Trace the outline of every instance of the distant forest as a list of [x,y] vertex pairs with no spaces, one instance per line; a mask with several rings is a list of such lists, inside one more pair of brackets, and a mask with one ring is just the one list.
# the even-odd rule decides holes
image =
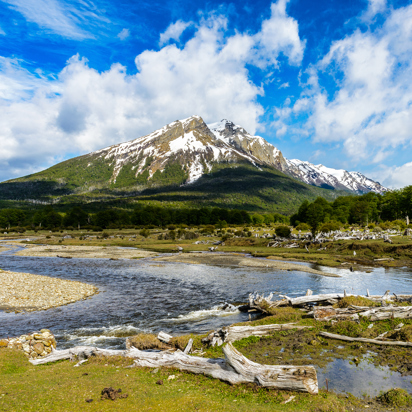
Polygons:
[[371,192],[360,196],[341,196],[330,202],[320,196],[311,203],[306,200],[301,203],[298,212],[289,217],[276,213],[251,213],[244,210],[206,207],[200,208],[176,208],[138,204],[133,210],[128,210],[117,207],[106,208],[90,214],[80,206],[75,206],[64,213],[56,211],[52,206],[46,206],[42,209],[34,211],[9,208],[0,209],[0,228],[18,231],[33,229],[85,229],[128,228],[145,226],[162,227],[172,224],[192,226],[211,225],[259,225],[276,223],[289,224],[302,229],[312,229],[312,231],[338,229],[344,225],[379,225],[383,227],[385,222],[397,222],[398,226],[402,227],[406,226],[406,216],[412,217],[412,185],[403,189],[387,192],[382,195]]
[[336,230],[345,224],[355,224],[363,226],[368,225],[372,226],[379,225],[385,228],[385,222],[393,222],[401,228],[406,227],[406,223],[407,217],[412,218],[412,186],[408,186],[402,189],[387,192],[382,195],[371,192],[360,196],[340,196],[333,201],[329,202],[323,198],[319,197],[313,202],[304,201],[300,206],[298,212],[290,217],[290,222],[293,226],[305,228],[306,225],[316,232],[318,229],[323,230]]
[[260,214],[247,212],[243,210],[237,210],[218,208],[174,208],[155,206],[139,206],[131,211],[113,208],[102,210],[92,214],[87,212],[77,205],[64,214],[55,211],[52,206],[47,206],[33,214],[19,209],[0,209],[0,228],[12,231],[19,231],[37,229],[88,229],[97,230],[109,228],[131,228],[137,226],[157,226],[164,227],[171,224],[183,224],[189,226],[212,225],[235,225],[252,224],[289,223],[289,218],[280,214],[274,213]]

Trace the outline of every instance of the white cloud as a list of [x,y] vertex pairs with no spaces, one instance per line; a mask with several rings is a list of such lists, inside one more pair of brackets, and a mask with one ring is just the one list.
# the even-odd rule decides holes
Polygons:
[[[116,63],[106,72],[99,72],[88,66],[87,60],[74,55],[55,79],[47,78],[38,74],[34,75],[22,68],[22,62],[3,58],[3,63],[0,67],[0,113],[0,180],[41,169],[58,161],[67,153],[84,153],[144,135],[172,121],[199,113],[207,123],[226,117],[245,127],[252,134],[258,126],[258,117],[264,113],[256,98],[263,93],[263,88],[250,81],[247,65],[255,62],[257,46],[257,35],[236,33],[228,37],[226,31],[227,21],[224,17],[214,15],[208,19],[202,20],[192,38],[179,48],[174,44],[168,45],[157,51],[145,51],[136,57],[137,74],[127,74],[125,68]],[[276,53],[272,46],[271,59]]]
[[69,3],[64,1],[52,0],[1,0],[23,15],[27,21],[35,23],[44,30],[68,38],[80,40],[87,38],[93,38],[93,36],[87,29],[81,28],[99,25],[102,23],[108,23],[108,19],[97,13],[92,3],[81,1]]
[[271,5],[271,17],[263,21],[261,31],[255,35],[258,44],[257,57],[258,62],[262,65],[269,64],[277,66],[279,53],[282,53],[287,56],[290,64],[299,65],[302,60],[305,46],[305,42],[300,39],[297,21],[291,17],[287,15],[286,8],[288,0],[279,0]]
[[0,26],[0,35],[6,35],[6,34],[2,28]]
[[130,36],[130,30],[126,28],[123,28],[119,34],[117,36],[119,39],[123,41],[124,40]]
[[286,82],[282,84],[279,86],[279,89],[288,88],[290,87],[289,82]]
[[[374,31],[363,32],[356,30],[353,34],[333,43],[328,53],[316,66],[311,68],[309,81],[301,99],[295,103],[294,113],[305,111],[310,114],[309,120],[302,128],[311,130],[315,141],[327,143],[334,142],[342,142],[347,153],[353,159],[379,163],[384,159],[385,153],[397,147],[410,147],[412,140],[412,64],[412,5],[392,11],[382,27]],[[336,93],[330,95],[321,87],[325,76],[331,76],[337,87]]]
[[398,167],[386,167],[381,171],[375,173],[376,178],[379,179],[383,178],[381,183],[386,187],[395,188],[401,188],[412,184],[412,162],[410,162],[405,164]]
[[387,1],[385,0],[369,0],[368,3],[368,7],[365,13],[363,14],[362,19],[365,21],[371,21],[378,14],[383,12],[387,10]]
[[159,45],[162,46],[168,43],[170,39],[177,41],[181,38],[180,37],[183,33],[191,24],[192,23],[186,22],[181,21],[183,20],[179,20],[174,23],[170,24],[164,33],[161,33],[160,36]]

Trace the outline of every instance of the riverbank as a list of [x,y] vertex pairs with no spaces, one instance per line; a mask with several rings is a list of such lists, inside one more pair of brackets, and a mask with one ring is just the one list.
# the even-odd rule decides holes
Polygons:
[[[409,406],[398,409],[392,404],[385,404],[373,399],[360,399],[348,394],[338,394],[321,389],[318,396],[303,393],[279,391],[261,387],[255,384],[230,385],[216,379],[165,368],[127,368],[133,361],[117,357],[92,357],[78,368],[74,368],[72,362],[64,361],[35,367],[29,363],[23,353],[8,349],[0,349],[0,410],[5,411],[23,410],[28,412],[41,410],[47,405],[47,410],[94,411],[124,411],[137,410],[158,412],[169,411],[232,411],[237,412],[253,410],[257,412],[276,411],[290,412],[295,411],[320,412],[370,411],[381,412],[392,410],[411,411]],[[109,387],[121,390],[121,397],[115,400],[102,398],[102,390]]]
[[192,264],[200,264],[224,266],[239,267],[244,267],[259,268],[263,269],[267,268],[288,271],[298,271],[330,277],[340,277],[339,275],[333,274],[310,268],[310,267],[303,265],[280,261],[265,259],[261,259],[246,257],[242,254],[226,253],[228,254],[210,252],[208,253],[191,253],[179,254],[154,258],[153,261],[170,262],[176,262]]
[[94,258],[101,259],[105,258],[112,259],[137,259],[155,256],[159,253],[133,248],[124,249],[114,246],[87,246],[81,245],[77,246],[73,245],[34,245],[26,244],[24,249],[16,253],[17,256],[49,257],[72,258]]
[[0,270],[0,310],[8,312],[29,312],[49,309],[55,307],[66,305],[81,300],[86,299],[98,293],[98,289],[92,285],[80,282],[27,273],[22,273]]

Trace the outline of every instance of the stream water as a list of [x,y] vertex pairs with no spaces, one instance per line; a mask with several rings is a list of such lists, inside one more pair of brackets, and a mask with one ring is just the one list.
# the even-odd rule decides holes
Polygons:
[[[155,262],[149,259],[111,261],[107,259],[66,259],[38,257],[20,257],[13,254],[16,250],[6,250],[0,254],[0,267],[5,270],[38,274],[91,283],[99,288],[100,293],[88,299],[65,306],[44,311],[21,314],[0,312],[0,338],[18,335],[43,328],[51,329],[56,336],[59,348],[71,347],[80,344],[111,348],[124,348],[125,337],[142,331],[155,333],[161,330],[172,334],[195,333],[204,333],[212,329],[248,319],[248,314],[242,313],[232,306],[223,311],[222,304],[229,303],[234,305],[246,302],[250,292],[268,293],[273,292],[295,296],[302,295],[309,287],[315,294],[347,290],[348,293],[365,293],[368,287],[371,294],[382,294],[388,289],[397,293],[412,293],[412,271],[406,268],[385,269],[381,268],[371,269],[371,273],[351,272],[347,269],[323,268],[319,269],[339,274],[341,278],[327,277],[296,271],[279,271],[272,269],[238,268],[163,262]],[[397,386],[412,391],[411,377],[402,377],[397,373],[370,365],[365,361],[357,367],[346,361],[336,360],[323,370],[318,370],[319,385],[323,387],[326,378],[329,382],[329,389],[352,392],[356,395],[366,394],[373,395],[382,390]]]

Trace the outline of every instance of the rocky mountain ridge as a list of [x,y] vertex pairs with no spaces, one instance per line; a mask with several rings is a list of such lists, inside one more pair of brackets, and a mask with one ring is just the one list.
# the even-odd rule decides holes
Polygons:
[[[170,162],[179,164],[183,170],[186,178],[184,183],[193,183],[205,174],[210,173],[215,165],[225,163],[229,164],[248,163],[258,168],[262,165],[273,167],[282,172],[307,184],[329,189],[335,189],[348,191],[360,194],[371,191],[379,193],[386,192],[386,188],[358,172],[351,172],[329,168],[322,165],[314,165],[308,162],[295,159],[289,160],[284,158],[280,150],[275,147],[260,136],[252,136],[242,127],[226,119],[207,125],[200,116],[192,116],[186,119],[175,121],[150,134],[131,141],[115,145],[89,154],[93,158],[103,158],[114,166],[111,182],[115,183],[122,169],[127,165],[131,166],[131,171],[136,177],[146,172],[147,179],[151,179],[157,171],[162,173]],[[88,166],[93,165],[92,160]]]
[[[261,137],[251,135],[242,127],[228,120],[207,125],[200,116],[192,116],[186,119],[175,121],[149,134],[130,141],[118,144],[81,156],[63,162],[41,172],[7,182],[8,192],[3,188],[5,198],[25,198],[28,189],[31,194],[59,196],[106,193],[114,197],[120,190],[126,197],[128,193],[141,193],[146,190],[163,190],[174,187],[187,189],[195,183],[219,191],[228,183],[228,173],[237,176],[235,180],[241,176],[245,184],[237,189],[241,192],[247,190],[246,180],[262,179],[265,174],[265,185],[273,190],[281,181],[296,192],[309,193],[305,184],[322,188],[348,191],[360,194],[370,191],[381,193],[388,190],[378,183],[357,172],[331,169],[321,165],[315,165],[295,159],[291,160],[285,159],[280,150]],[[270,176],[275,176],[271,182]]]

